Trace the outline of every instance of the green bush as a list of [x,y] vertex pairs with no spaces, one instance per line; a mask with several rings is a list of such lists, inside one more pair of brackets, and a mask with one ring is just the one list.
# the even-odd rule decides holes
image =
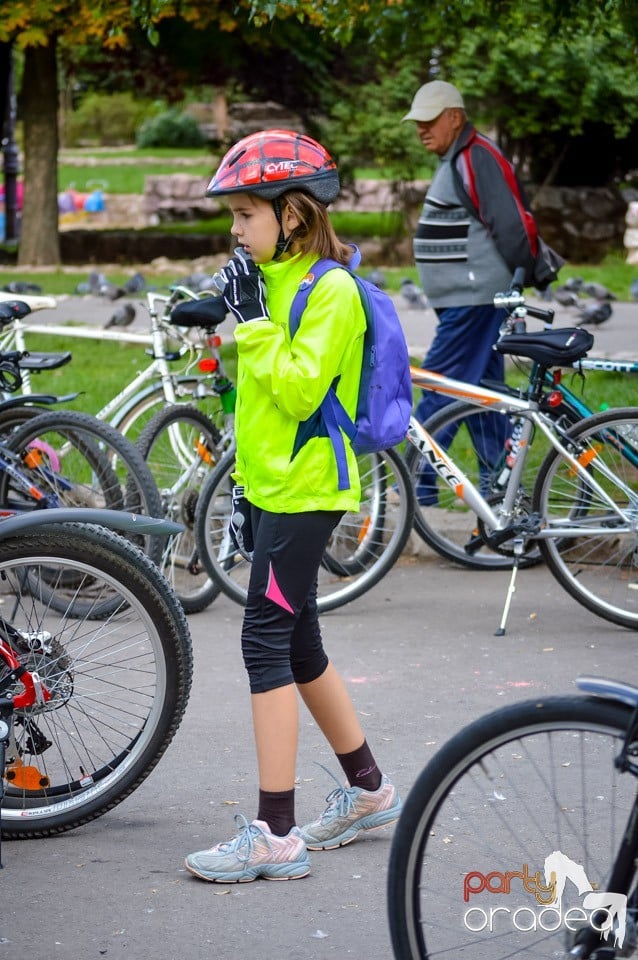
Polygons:
[[196,121],[193,117],[172,108],[156,116],[150,117],[141,125],[137,132],[136,139],[138,147],[198,147],[204,145],[205,139]]
[[64,138],[66,146],[76,146],[84,142],[92,144],[111,146],[134,143],[137,129],[147,115],[148,105],[134,99],[131,93],[123,92],[111,94],[90,93],[83,99],[78,108],[66,117]]

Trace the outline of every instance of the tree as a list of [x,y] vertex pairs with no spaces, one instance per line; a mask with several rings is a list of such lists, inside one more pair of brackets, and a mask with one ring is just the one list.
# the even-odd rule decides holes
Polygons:
[[[18,257],[19,264],[45,265],[60,263],[60,253],[57,220],[57,164],[58,142],[57,115],[58,85],[58,55],[61,50],[72,50],[85,46],[87,42],[99,42],[107,51],[126,48],[140,26],[155,40],[158,36],[157,27],[164,19],[179,17],[201,29],[215,23],[221,32],[233,32],[238,26],[237,12],[250,8],[250,0],[237,0],[232,6],[225,0],[112,0],[107,5],[100,0],[13,0],[0,20],[0,43],[8,42],[24,52],[24,72],[19,104],[24,124],[25,188],[21,238]],[[317,20],[311,0],[295,0],[271,12],[273,18],[287,18],[294,13],[304,18],[304,22],[313,23]]]

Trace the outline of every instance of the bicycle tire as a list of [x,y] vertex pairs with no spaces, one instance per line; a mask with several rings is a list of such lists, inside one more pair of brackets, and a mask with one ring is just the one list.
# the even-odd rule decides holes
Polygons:
[[[622,774],[614,767],[633,711],[623,704],[589,697],[543,697],[511,705],[472,722],[438,750],[419,775],[407,797],[392,840],[387,887],[388,914],[394,955],[397,960],[415,960],[439,956],[501,960],[523,954],[533,960],[567,956],[572,937],[562,925],[554,931],[542,930],[534,895],[524,891],[520,877],[510,877],[509,895],[504,878],[506,871],[520,871],[526,863],[530,876],[543,869],[544,859],[557,850],[582,867],[592,886],[602,891],[618,850],[619,834],[628,822],[635,800],[635,778]],[[563,891],[563,914],[574,901],[575,888],[569,883]],[[530,910],[533,920],[514,920],[518,909]],[[485,915],[490,923],[479,931]]]
[[547,456],[540,470],[534,494],[534,507],[544,518],[548,526],[573,527],[575,535],[539,541],[544,560],[554,577],[575,600],[596,615],[612,623],[632,629],[638,629],[638,532],[636,522],[638,515],[638,408],[613,408],[589,417],[568,431],[569,445],[581,462],[587,465],[588,474],[601,485],[624,517],[624,522],[604,498],[586,484],[562,453],[554,450]]
[[[418,494],[415,499],[415,518],[414,527],[419,536],[439,555],[457,565],[476,570],[495,570],[512,569],[513,557],[506,543],[498,552],[484,545],[468,552],[465,548],[480,529],[481,523],[476,516],[438,475],[435,480],[436,488],[429,492],[428,498],[437,502],[429,504],[420,504]],[[480,408],[461,400],[444,406],[427,420],[424,427],[437,443],[448,451],[453,461],[459,465],[470,480],[495,508],[503,493],[490,492],[490,487],[502,468],[505,456],[505,447],[497,463],[486,463],[479,450],[480,438],[486,435],[485,425],[493,421],[489,419],[499,415],[485,408]],[[525,471],[517,509],[518,515],[531,513],[532,494],[538,467],[530,461]],[[423,459],[415,446],[408,442],[404,455],[417,495],[419,476]],[[519,567],[529,567],[541,562],[540,549],[531,543],[519,563]],[[541,443],[537,438],[535,444],[537,450]],[[504,436],[510,432],[505,427]],[[479,447],[474,441],[479,437]]]
[[[163,383],[155,383],[145,388],[125,405],[111,418],[110,423],[133,442],[137,443],[143,431],[154,416],[158,415],[167,405]],[[220,398],[207,387],[207,377],[203,375],[195,376],[180,375],[171,377],[177,403],[191,405],[203,412],[222,434],[223,432],[223,411]]]
[[[6,447],[18,454],[35,442],[59,453],[62,474],[74,484],[66,499],[48,470],[46,475],[38,469],[33,470],[37,485],[46,490],[48,483],[63,500],[63,505],[109,507],[154,517],[162,517],[161,499],[151,471],[135,446],[114,428],[92,416],[81,412],[56,410],[30,417],[6,438]],[[93,474],[87,465],[83,450],[96,448],[108,458],[116,482],[107,490],[95,486]],[[161,537],[136,535],[129,537],[156,561],[160,559],[162,547]],[[5,492],[5,483],[0,476],[0,500]]]
[[[413,520],[414,498],[409,476],[402,457],[393,449],[358,458],[362,488],[362,498],[359,513],[346,513],[336,529],[327,550],[331,559],[323,561],[319,572],[317,601],[320,614],[335,609],[359,597],[376,584],[392,567],[400,555],[410,534]],[[232,548],[228,532],[234,462],[234,451],[224,456],[208,477],[200,495],[196,523],[196,538],[201,559],[211,578],[216,580],[224,593],[237,603],[245,606],[250,565]],[[367,543],[354,568],[356,552],[362,546],[358,533],[371,515],[376,519],[366,529],[377,530],[375,545]],[[384,502],[382,528],[376,522],[381,507],[374,500],[381,495]],[[346,576],[334,572],[340,567],[348,571]],[[384,474],[383,484],[379,483],[379,472]]]
[[[4,632],[5,619],[24,633],[25,644],[14,650],[28,669],[37,670],[52,696],[47,703],[14,711],[15,749],[7,754],[1,824],[3,837],[14,839],[42,837],[70,830],[104,814],[130,795],[152,771],[176,733],[187,704],[192,678],[192,650],[186,617],[164,578],[147,556],[123,538],[104,528],[81,524],[56,524],[0,543],[0,587],[3,597],[0,632]],[[32,587],[43,567],[47,572],[46,595],[51,594],[51,570],[89,580],[92,594],[118,599],[106,622],[82,621],[60,602],[57,613]]]
[[220,591],[218,583],[210,578],[196,557],[195,519],[199,495],[206,476],[219,458],[217,448],[221,437],[215,425],[200,411],[185,404],[180,404],[165,409],[151,419],[137,440],[137,448],[151,470],[161,496],[163,515],[184,525],[183,531],[164,540],[162,554],[158,564],[175,591],[187,614],[200,612],[210,605]]

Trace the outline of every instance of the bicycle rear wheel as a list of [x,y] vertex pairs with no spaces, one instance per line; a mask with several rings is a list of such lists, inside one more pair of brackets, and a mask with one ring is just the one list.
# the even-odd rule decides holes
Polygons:
[[203,413],[185,405],[176,405],[162,411],[152,419],[142,432],[136,446],[150,468],[159,489],[164,516],[183,524],[183,531],[165,539],[159,564],[160,568],[173,587],[187,614],[203,611],[219,593],[219,585],[209,577],[199,558],[196,546],[194,526],[198,500],[203,482],[218,459],[219,432]]
[[[415,530],[430,547],[446,559],[470,569],[510,569],[514,559],[506,544],[498,552],[483,544],[466,550],[479,531],[481,524],[477,517],[444,481],[429,468],[417,448],[408,442],[404,456],[415,487]],[[439,446],[445,449],[481,493],[496,508],[503,495],[493,486],[504,464],[506,452],[505,442],[512,432],[509,417],[461,401],[448,404],[428,419],[424,426]],[[524,516],[531,512],[531,498],[540,456],[533,459],[528,455],[525,474],[517,505],[517,516]],[[532,566],[540,561],[540,550],[532,543],[520,562],[519,566]],[[492,461],[488,452],[494,449],[495,424],[501,435],[497,456]]]
[[[399,960],[440,957],[502,960],[523,955],[534,960],[568,956],[576,937],[588,933],[590,910],[583,910],[583,895],[571,881],[560,887],[565,877],[578,884],[585,878],[596,891],[604,891],[635,801],[637,783],[630,773],[621,773],[614,767],[633,713],[628,706],[595,698],[557,697],[518,703],[475,721],[452,738],[427,764],[409,793],[393,836],[388,877],[388,912],[394,955]],[[550,905],[549,873],[554,869],[561,902]],[[567,911],[574,921],[566,925]]]
[[567,533],[556,538],[539,541],[543,556],[552,574],[574,599],[599,617],[628,628],[638,629],[638,410],[634,408],[617,408],[587,418],[570,430],[568,446],[581,465],[587,467],[587,476],[597,489],[578,473],[566,457],[558,451],[552,451],[542,465],[534,494],[534,508],[543,516],[549,528],[559,528]]
[[[47,702],[13,712],[13,732],[4,767],[5,795],[2,807],[2,835],[9,838],[43,837],[73,828],[100,816],[126,798],[150,773],[167,748],[178,727],[188,699],[192,675],[192,649],[184,614],[163,577],[141,551],[107,529],[80,524],[54,525],[0,543],[0,631],[26,668],[38,672],[51,696]],[[96,612],[100,606],[109,610],[107,618],[79,616],[74,598],[86,591]],[[71,578],[77,586],[70,594],[64,583]]]
[[[412,487],[403,459],[392,449],[382,453],[359,456],[358,462],[362,493],[360,511],[346,513],[335,530],[323,558],[318,579],[318,606],[320,613],[332,610],[362,595],[382,578],[397,560],[407,541],[412,527],[414,505]],[[224,457],[209,476],[200,495],[196,523],[196,536],[200,557],[210,575],[230,598],[243,605],[246,601],[250,566],[233,548],[228,531],[233,483],[234,452]]]

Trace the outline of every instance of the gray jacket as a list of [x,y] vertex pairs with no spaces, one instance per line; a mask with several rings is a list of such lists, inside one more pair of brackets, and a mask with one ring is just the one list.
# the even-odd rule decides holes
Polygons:
[[515,267],[524,266],[528,271],[537,247],[537,230],[525,197],[510,164],[492,141],[477,132],[468,122],[456,140],[441,159],[426,195],[414,240],[414,255],[422,285],[433,308],[491,304],[495,293],[508,289]]

